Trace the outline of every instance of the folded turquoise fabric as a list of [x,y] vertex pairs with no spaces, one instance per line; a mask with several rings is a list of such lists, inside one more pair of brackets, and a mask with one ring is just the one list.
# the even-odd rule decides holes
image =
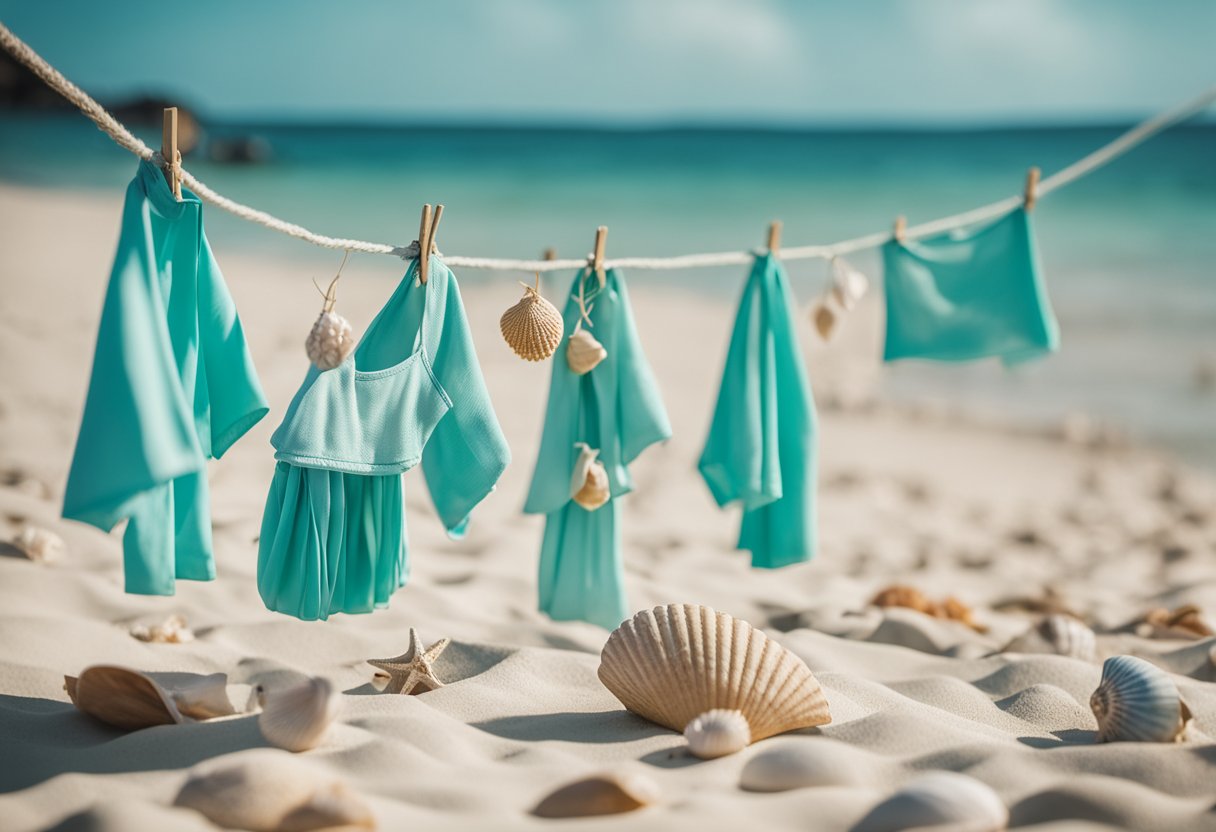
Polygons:
[[[609,268],[602,289],[595,275],[585,270],[577,275],[563,313],[567,341],[581,317],[576,299],[581,282],[590,311],[591,333],[605,348],[608,356],[587,374],[579,376],[569,369],[565,355],[565,339],[552,361],[551,383],[540,450],[524,512],[547,515],[539,567],[539,608],[557,620],[584,620],[612,629],[628,616],[621,562],[618,498],[634,489],[628,466],[648,446],[671,437],[670,423],[635,327],[623,275]],[[571,479],[579,453],[578,442],[597,450],[608,476],[611,499],[600,508],[590,512],[571,500]]]
[[744,511],[737,548],[752,552],[752,566],[774,568],[808,560],[816,551],[817,422],[812,393],[797,336],[794,314],[796,307],[782,264],[769,254],[756,258],[740,300],[711,426],[698,467],[718,506],[739,503]]
[[1043,280],[1029,215],[1020,207],[991,224],[963,232],[950,232],[913,242],[889,241],[883,248],[884,278],[887,315],[884,361],[919,358],[943,361],[962,361],[999,356],[1006,365],[1016,364],[1059,349],[1059,332]]
[[464,534],[473,508],[493,489],[511,456],[489,399],[455,277],[439,259],[431,259],[427,284],[418,281],[416,259],[350,357],[337,367],[323,372],[312,365],[271,440],[277,462],[265,509],[259,546],[258,589],[267,607],[306,620],[324,619],[335,612],[366,613],[387,605],[391,594],[407,582],[408,567],[402,474],[420,463],[440,520],[453,538]]
[[172,596],[176,579],[212,580],[215,576],[205,462],[221,455],[268,411],[237,312],[204,233],[201,202],[187,189],[176,202],[159,168],[144,161],[127,190],[117,251],[105,297],[85,408],[65,492],[63,516],[109,531],[123,518],[130,519],[124,537],[124,571],[127,592]]

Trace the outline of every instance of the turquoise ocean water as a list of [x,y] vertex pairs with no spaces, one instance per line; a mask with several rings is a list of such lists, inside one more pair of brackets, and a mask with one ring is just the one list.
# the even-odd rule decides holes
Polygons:
[[[956,132],[898,131],[639,130],[264,126],[212,126],[212,136],[259,134],[274,149],[271,163],[239,167],[188,159],[190,169],[223,193],[327,234],[402,243],[415,237],[421,202],[445,202],[441,247],[460,254],[533,258],[550,245],[567,257],[587,252],[596,225],[609,225],[611,253],[658,255],[750,248],[761,243],[768,219],[781,217],[787,245],[828,242],[879,230],[901,212],[913,223],[964,210],[1020,191],[1027,166],[1039,165],[1047,175],[1113,138],[1124,128],[1017,129]],[[1216,395],[1196,382],[1204,366],[1216,366],[1216,124],[1177,127],[1090,177],[1044,199],[1036,210],[1040,249],[1063,336],[1062,353],[1010,374],[992,362],[962,367],[904,363],[884,375],[882,395],[901,400],[931,398],[1001,413],[1013,420],[1052,422],[1079,410],[1204,465],[1216,466]],[[112,190],[117,210],[134,161],[79,116],[32,117],[4,114],[0,116],[0,180],[29,185]],[[224,249],[254,249],[315,264],[335,257],[212,210],[208,217],[209,234],[222,262]],[[729,297],[743,276],[738,268],[655,274],[654,278]],[[822,261],[791,263],[795,286],[808,302],[825,277]],[[877,258],[870,252],[849,259],[877,279]]]

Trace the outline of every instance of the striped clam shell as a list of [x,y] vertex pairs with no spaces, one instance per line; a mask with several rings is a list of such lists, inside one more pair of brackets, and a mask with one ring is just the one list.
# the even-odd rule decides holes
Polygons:
[[1149,662],[1132,656],[1121,655],[1108,658],[1104,664],[1100,684],[1091,697],[1090,704],[1098,723],[1098,741],[1176,742],[1182,740],[1191,715],[1169,675]]
[[[675,731],[683,731],[694,721],[714,710],[737,711],[746,722],[751,743],[780,733],[827,724],[831,719],[824,690],[801,659],[746,622],[704,606],[675,604],[642,611],[616,629],[603,648],[598,676],[607,688],[632,712]],[[723,717],[716,714],[693,727],[694,735]]]

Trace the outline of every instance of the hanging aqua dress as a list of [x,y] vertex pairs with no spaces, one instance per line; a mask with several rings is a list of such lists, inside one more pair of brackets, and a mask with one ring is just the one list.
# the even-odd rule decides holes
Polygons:
[[[552,361],[551,383],[541,446],[524,512],[547,515],[539,566],[539,608],[556,620],[584,620],[612,629],[628,616],[621,564],[619,498],[634,488],[628,465],[650,445],[671,437],[671,427],[635,327],[624,279],[618,271],[608,269],[602,289],[595,274],[586,270],[577,276],[563,314],[567,341],[581,318],[577,297],[581,283],[585,302],[589,307],[590,331],[606,350],[608,356],[584,376],[571,371],[565,357],[565,340]],[[598,450],[608,478],[611,500],[591,512],[571,500],[571,478],[579,453],[578,442]]]
[[737,548],[751,552],[753,567],[776,568],[811,559],[816,549],[816,415],[810,385],[795,329],[795,303],[781,263],[770,254],[756,258],[740,301],[709,434],[698,467],[718,506],[740,503],[744,513]]
[[215,576],[205,462],[218,458],[268,411],[237,312],[204,233],[201,202],[186,189],[178,203],[159,169],[145,161],[127,190],[117,251],[104,301],[87,399],[65,492],[63,516],[109,531],[122,519],[129,519],[123,542],[125,585],[128,593],[173,595],[176,578],[211,581]]
[[956,362],[998,356],[1009,366],[1058,350],[1059,332],[1042,277],[1030,217],[1021,206],[991,224],[966,231],[949,232],[915,242],[889,241],[883,248],[884,278],[887,316],[884,361],[911,358]]
[[387,605],[390,597],[409,578],[402,473],[420,463],[440,520],[453,538],[464,535],[471,511],[493,488],[509,462],[509,451],[492,407],[478,361],[455,277],[440,260],[432,257],[427,284],[418,281],[416,259],[353,353],[340,365],[324,372],[312,366],[272,439],[277,464],[264,511],[258,558],[258,589],[268,608],[307,620],[324,619],[335,612],[366,613]]

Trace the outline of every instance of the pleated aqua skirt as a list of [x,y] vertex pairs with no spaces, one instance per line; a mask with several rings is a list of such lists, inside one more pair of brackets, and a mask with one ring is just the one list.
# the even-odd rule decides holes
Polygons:
[[408,576],[406,532],[401,474],[370,476],[297,466],[281,461],[277,464],[264,513],[259,547],[258,590],[267,608],[307,620],[325,619],[332,613],[368,613],[388,605],[391,595],[406,583]]

